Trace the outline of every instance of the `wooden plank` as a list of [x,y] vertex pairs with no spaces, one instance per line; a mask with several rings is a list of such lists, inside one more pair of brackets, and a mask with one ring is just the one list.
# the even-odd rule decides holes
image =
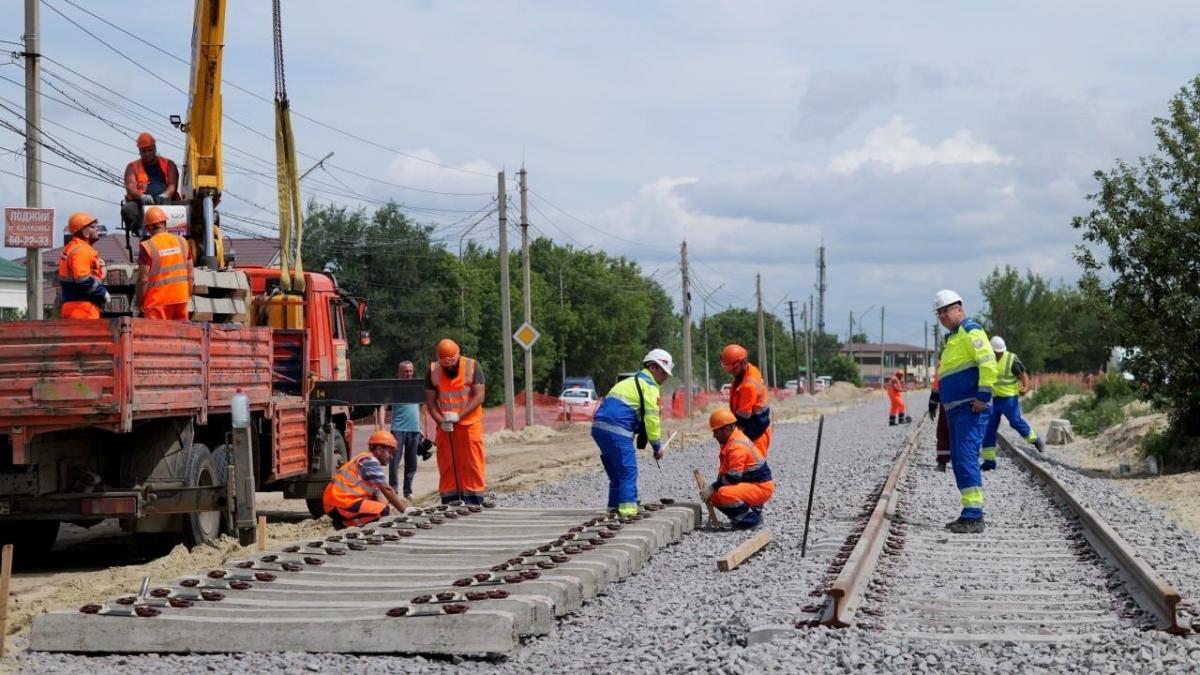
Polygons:
[[772,533],[769,529],[760,532],[750,539],[744,542],[728,553],[720,557],[717,561],[717,567],[719,571],[726,572],[733,570],[772,541]]
[[0,556],[0,658],[6,656],[6,644],[7,626],[11,572],[13,555],[13,544],[4,544]]
[[[706,505],[709,517],[709,523],[710,527],[717,527],[719,523],[715,510],[711,503],[702,499]],[[694,477],[699,490],[703,491],[707,484],[704,480],[699,469],[694,469]]]

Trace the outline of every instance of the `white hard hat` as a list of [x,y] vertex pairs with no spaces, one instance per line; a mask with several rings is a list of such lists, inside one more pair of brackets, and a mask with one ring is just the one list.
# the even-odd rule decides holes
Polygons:
[[668,376],[672,375],[674,363],[671,355],[666,350],[657,348],[650,350],[642,360],[642,364],[651,363],[658,364]]
[[956,303],[962,303],[962,297],[954,291],[947,289],[939,290],[935,295],[934,306],[935,311]]
[[999,336],[993,336],[990,341],[993,351],[1002,353],[1006,351],[1006,344],[1003,338]]

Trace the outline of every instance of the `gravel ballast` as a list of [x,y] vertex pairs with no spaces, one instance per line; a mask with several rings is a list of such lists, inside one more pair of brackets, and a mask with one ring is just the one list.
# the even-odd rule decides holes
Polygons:
[[[752,534],[699,532],[658,553],[640,572],[561,621],[552,635],[530,640],[505,659],[476,659],[257,653],[209,656],[83,656],[23,653],[13,663],[25,671],[91,674],[104,672],[165,671],[178,674],[215,672],[606,673],[895,672],[1191,672],[1200,667],[1200,640],[1120,628],[1094,639],[1030,644],[1008,641],[959,644],[908,640],[874,630],[811,628],[785,630],[775,641],[746,645],[753,627],[792,624],[805,617],[800,608],[820,600],[810,594],[822,588],[834,555],[849,533],[862,524],[864,501],[883,481],[912,426],[887,427],[886,403],[877,400],[827,418],[806,559],[799,556],[817,423],[785,424],[776,427],[769,459],[778,489],[766,509],[764,526],[773,530],[774,542],[733,572],[718,573],[715,560]],[[1146,556],[1190,599],[1200,598],[1200,539],[1169,523],[1154,509],[1103,484],[1059,469],[1055,472],[1136,545],[1147,545]],[[716,443],[710,440],[680,452],[672,449],[658,467],[647,457],[641,467],[641,498],[695,499],[694,467],[711,480],[718,464]],[[500,496],[507,505],[560,507],[603,504],[607,483],[602,473],[582,476],[522,494]],[[943,479],[922,489],[935,490],[924,509],[939,525],[957,515],[957,493],[948,474],[936,474]],[[932,433],[927,433],[918,452],[917,464],[932,464]],[[916,575],[904,581],[947,593],[936,578]],[[985,481],[1015,470],[1012,458],[1002,458],[999,473],[985,474]],[[988,518],[996,524],[1005,514],[996,504]]]

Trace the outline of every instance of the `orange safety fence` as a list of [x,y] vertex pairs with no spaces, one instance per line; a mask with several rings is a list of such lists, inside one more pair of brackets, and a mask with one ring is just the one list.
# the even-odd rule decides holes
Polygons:
[[1046,384],[1053,383],[1076,387],[1085,390],[1091,390],[1093,386],[1095,376],[1090,373],[1069,373],[1055,372],[1053,373],[1044,373],[1030,374],[1030,383],[1031,389],[1036,389]]

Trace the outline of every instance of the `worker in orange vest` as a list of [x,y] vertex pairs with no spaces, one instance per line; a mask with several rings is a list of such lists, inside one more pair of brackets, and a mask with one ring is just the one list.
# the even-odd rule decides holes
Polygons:
[[889,418],[889,426],[911,423],[913,419],[906,414],[906,408],[903,396],[905,388],[903,371],[898,370],[887,380],[886,389],[890,401]]
[[127,164],[124,176],[124,183],[126,191],[126,199],[122,206],[122,220],[126,228],[135,233],[140,234],[142,229],[142,207],[178,199],[179,170],[172,160],[157,155],[156,142],[153,136],[147,132],[139,134],[136,143],[140,158]]
[[336,529],[352,526],[363,526],[389,514],[391,506],[402,512],[409,506],[389,485],[384,466],[389,463],[398,445],[396,438],[388,430],[380,430],[373,433],[368,440],[368,450],[352,458],[340,466],[323,493],[323,505],[326,513],[331,519]]
[[63,249],[58,263],[58,277],[61,293],[60,317],[64,319],[100,319],[101,308],[111,299],[104,282],[106,275],[105,263],[93,245],[99,239],[98,220],[86,212],[81,211],[71,215],[68,221],[68,231],[72,238]]
[[147,318],[175,320],[187,320],[190,300],[193,288],[193,267],[190,248],[184,238],[166,231],[166,211],[154,205],[145,212],[145,223],[150,237],[140,244],[134,306],[135,314],[138,310]]
[[714,437],[720,445],[720,466],[717,480],[702,490],[702,498],[730,518],[733,529],[746,529],[754,527],[761,523],[763,506],[772,497],[775,488],[770,468],[765,457],[738,426],[738,418],[730,411],[719,408],[710,415],[709,424]]
[[724,370],[734,376],[729,396],[730,409],[736,417],[738,426],[755,445],[764,457],[768,456],[772,432],[770,427],[771,419],[767,387],[759,369],[748,362],[748,351],[739,344],[730,344],[723,349],[721,355],[721,365]]
[[476,360],[461,355],[459,345],[451,339],[442,339],[436,347],[437,360],[431,363],[425,385],[426,409],[437,426],[436,441],[436,453],[439,472],[439,493],[443,504],[459,501],[469,505],[483,504],[485,484],[485,455],[482,419],[483,415],[482,405],[485,395],[485,380],[483,371]]

